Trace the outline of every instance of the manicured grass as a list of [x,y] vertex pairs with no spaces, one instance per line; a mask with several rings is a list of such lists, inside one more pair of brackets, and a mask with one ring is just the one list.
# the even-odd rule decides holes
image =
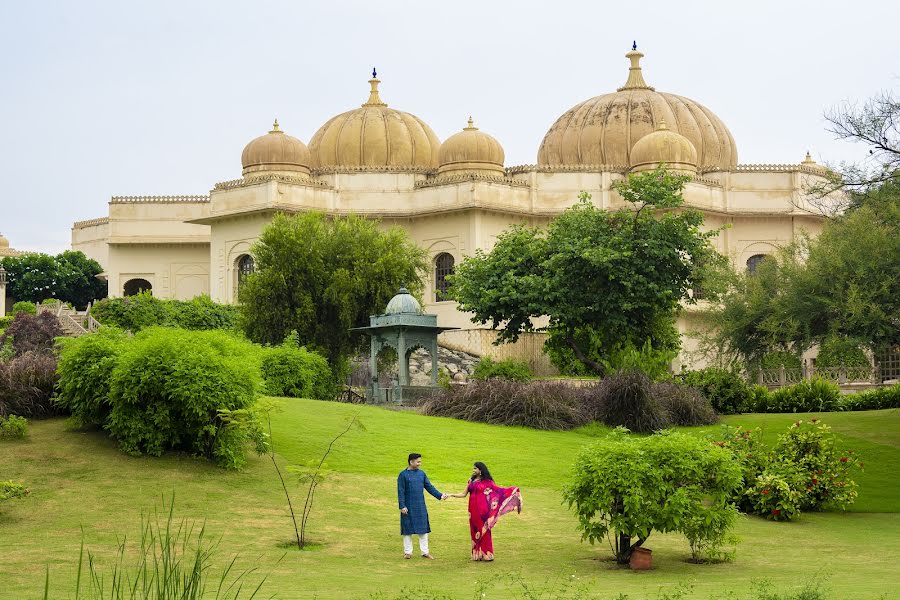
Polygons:
[[[82,527],[86,545],[103,564],[114,558],[117,537],[138,538],[141,515],[175,492],[176,516],[206,521],[209,533],[223,536],[217,560],[220,565],[239,553],[238,566],[258,565],[269,577],[265,589],[281,598],[369,598],[378,593],[394,599],[403,588],[421,591],[420,597],[472,598],[480,582],[488,582],[485,598],[515,598],[516,581],[559,590],[571,581],[590,590],[590,597],[611,599],[624,592],[632,600],[657,597],[659,590],[693,582],[693,598],[721,598],[726,590],[749,591],[753,579],[769,578],[782,590],[794,589],[810,579],[826,577],[834,599],[876,598],[900,587],[900,500],[895,476],[900,470],[900,410],[820,415],[849,445],[861,453],[868,469],[860,478],[860,499],[856,508],[874,512],[806,514],[793,523],[774,523],[755,518],[741,518],[736,532],[742,538],[735,563],[698,566],[685,562],[689,549],[681,537],[653,534],[647,545],[653,549],[654,570],[643,573],[617,569],[608,560],[609,548],[580,543],[574,518],[559,501],[568,470],[578,450],[602,430],[547,432],[474,424],[376,408],[287,399],[284,411],[273,418],[274,441],[282,463],[304,464],[318,457],[349,416],[358,412],[367,430],[350,432],[339,441],[327,464],[331,471],[317,496],[309,535],[322,545],[303,553],[285,547],[293,532],[277,477],[267,457],[252,457],[243,472],[227,472],[190,457],[136,458],[123,454],[100,432],[67,431],[63,419],[33,422],[27,440],[0,442],[0,479],[24,480],[32,491],[26,499],[4,503],[0,517],[0,599],[40,598],[46,565],[51,573],[51,599],[72,596]],[[501,485],[520,485],[525,499],[523,514],[505,516],[495,531],[496,563],[470,563],[467,518],[464,500],[428,501],[433,531],[431,545],[437,561],[402,560],[396,502],[396,477],[411,450],[423,453],[425,471],[441,491],[461,491],[475,459],[486,462]],[[726,418],[727,423],[763,427],[770,440],[801,415],[740,415]],[[713,427],[690,429],[700,435],[717,430]],[[301,487],[289,481],[299,499]]]

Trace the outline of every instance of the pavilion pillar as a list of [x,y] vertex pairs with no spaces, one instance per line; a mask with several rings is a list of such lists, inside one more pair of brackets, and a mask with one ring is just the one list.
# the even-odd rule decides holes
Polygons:
[[437,385],[438,357],[438,352],[437,335],[435,334],[431,342],[431,385],[433,386]]
[[378,401],[378,380],[377,357],[380,341],[379,335],[371,335],[370,342],[370,362],[369,360],[371,397],[374,401]]
[[405,331],[401,327],[398,334],[398,347],[397,347],[399,367],[399,384],[402,386],[409,386],[409,364],[406,349]]

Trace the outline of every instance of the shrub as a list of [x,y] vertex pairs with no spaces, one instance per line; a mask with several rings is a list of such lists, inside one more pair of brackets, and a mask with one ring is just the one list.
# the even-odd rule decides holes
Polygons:
[[532,427],[547,430],[564,430],[583,425],[590,421],[583,410],[585,396],[593,392],[588,388],[576,388],[560,382],[541,381],[528,383],[499,379],[490,379],[482,381],[476,381],[464,386],[455,386],[426,401],[422,408],[422,414],[450,417],[464,420],[494,424]]
[[599,385],[599,401],[597,418],[604,423],[614,427],[621,426],[635,432],[648,433],[669,427],[669,419],[665,408],[660,400],[653,395],[650,378],[639,370],[619,372],[602,380]]
[[677,355],[677,351],[670,349],[657,349],[653,347],[649,339],[644,342],[643,346],[639,348],[629,341],[623,346],[618,346],[611,351],[608,359],[601,360],[609,373],[614,373],[622,371],[639,371],[645,374],[653,381],[667,381],[672,379],[671,364]]
[[669,426],[691,426],[712,424],[718,422],[719,417],[707,399],[696,389],[688,386],[665,382],[652,385],[651,394],[659,400],[668,416]]
[[7,417],[0,416],[0,438],[24,438],[27,433],[27,421],[25,418],[14,415],[10,415]]
[[733,526],[738,512],[729,500],[741,483],[741,467],[731,453],[708,442],[685,434],[666,432],[641,438],[618,431],[603,440],[583,449],[576,460],[572,481],[564,490],[564,500],[576,513],[583,538],[592,543],[613,536],[617,562],[626,563],[633,549],[643,544],[653,532],[681,532],[688,536],[696,559],[702,547],[709,548],[705,542]]
[[12,315],[14,316],[20,313],[23,313],[31,315],[36,315],[36,308],[35,304],[27,301],[19,301],[13,304],[12,311]]
[[802,365],[799,356],[792,352],[781,350],[769,351],[762,358],[759,366],[763,369],[776,369],[783,366],[786,369],[800,369]]
[[708,367],[700,370],[686,371],[678,375],[677,379],[681,382],[700,391],[710,402],[715,411],[721,414],[733,414],[752,410],[754,393],[738,372],[714,367]]
[[776,413],[797,412],[833,411],[838,409],[840,404],[840,389],[836,384],[817,377],[813,377],[793,385],[777,389],[768,395],[767,404],[764,411],[759,407],[760,412],[771,412]]
[[35,352],[48,351],[53,349],[56,337],[62,336],[63,332],[56,317],[48,312],[37,316],[24,313],[18,313],[12,322],[0,336],[0,346],[4,345],[8,339],[12,339],[12,347],[16,356],[29,352]]
[[265,385],[265,393],[271,396],[283,396],[299,398],[310,398],[322,400],[331,400],[336,396],[337,390],[334,377],[326,359],[320,355],[297,345],[295,331],[282,346],[265,350],[262,360],[261,369]]
[[10,481],[0,481],[0,502],[11,499],[16,498],[24,497],[28,492],[24,485]]
[[14,315],[10,315],[4,316],[0,315],[0,332],[10,325],[14,319]]
[[[252,432],[246,427],[253,424],[251,410],[259,385],[259,352],[252,344],[221,331],[191,331],[162,328],[150,328],[136,335],[122,352],[111,376],[109,400],[112,408],[105,426],[126,452],[159,455],[168,450],[181,450],[209,458],[226,467],[239,467],[244,461],[244,446]],[[222,411],[228,411],[227,423]]]
[[770,392],[766,386],[759,384],[754,384],[750,386],[750,392],[751,392],[749,404],[746,410],[756,412],[766,412],[766,408],[769,403]]
[[58,412],[51,401],[58,378],[56,372],[57,363],[54,355],[48,353],[26,352],[0,364],[0,417],[12,414],[30,418],[50,416]]
[[847,411],[874,410],[893,408],[900,408],[900,384],[896,384],[891,386],[873,389],[853,394],[842,396],[840,403],[840,409]]
[[830,337],[821,344],[816,361],[816,368],[851,367],[866,367],[870,366],[870,362],[865,353],[856,341],[844,338],[836,337]]
[[473,379],[482,380],[496,378],[517,381],[529,381],[533,378],[533,374],[529,366],[525,362],[517,361],[511,359],[496,361],[489,357],[483,357],[476,365],[472,377]]
[[58,367],[59,380],[58,393],[55,403],[73,416],[80,425],[103,426],[111,409],[109,401],[110,385],[112,374],[122,352],[130,340],[123,331],[113,327],[104,327],[99,332],[83,335],[77,338],[67,338],[62,341]]
[[149,292],[143,292],[137,295],[121,298],[107,298],[96,303],[92,308],[92,315],[102,324],[115,326],[135,333],[147,327],[158,326],[178,327],[192,330],[235,329],[240,309],[236,306],[215,303],[207,295],[199,296],[188,301],[158,299]]

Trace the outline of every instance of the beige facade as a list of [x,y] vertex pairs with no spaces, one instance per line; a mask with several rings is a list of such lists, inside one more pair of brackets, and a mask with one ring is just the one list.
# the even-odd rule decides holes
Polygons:
[[[540,148],[536,165],[505,167],[503,150],[497,139],[480,131],[470,118],[466,127],[441,144],[432,130],[416,116],[389,108],[380,98],[377,78],[370,80],[369,99],[360,108],[341,113],[323,125],[308,145],[284,133],[276,122],[271,131],[249,142],[242,155],[243,177],[215,184],[208,196],[112,198],[107,217],[74,224],[71,245],[101,262],[108,276],[110,296],[121,296],[142,279],[160,297],[185,298],[206,293],[219,302],[234,302],[242,265],[247,266],[253,244],[274,214],[316,210],[335,215],[358,214],[380,219],[385,226],[400,225],[427,251],[433,266],[424,298],[425,311],[438,314],[441,326],[461,327],[462,331],[443,334],[442,343],[457,349],[500,356],[512,351],[528,358],[541,373],[551,370],[535,341],[523,341],[517,349],[492,347],[493,334],[476,328],[454,302],[442,301],[438,289],[442,270],[480,249],[490,250],[501,233],[515,223],[542,226],[576,202],[580,192],[587,191],[596,205],[612,209],[625,205],[611,185],[629,174],[664,163],[693,178],[685,188],[686,205],[702,210],[708,229],[728,225],[716,239],[717,248],[741,268],[754,256],[768,254],[803,231],[816,236],[823,222],[804,206],[804,189],[826,172],[808,158],[796,165],[738,165],[736,144],[726,126],[707,108],[687,98],[658,92],[645,83],[639,62],[642,55],[632,50],[627,84],[617,91],[577,104],[551,127]],[[678,324],[688,332],[690,314]]]

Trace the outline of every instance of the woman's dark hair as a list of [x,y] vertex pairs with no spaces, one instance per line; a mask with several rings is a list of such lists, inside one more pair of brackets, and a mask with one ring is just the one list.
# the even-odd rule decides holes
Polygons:
[[[487,467],[483,462],[478,461],[474,463],[474,467],[478,468],[481,474],[481,481],[493,481],[493,477],[491,476],[490,472]],[[473,474],[471,480],[475,480],[475,476]]]

